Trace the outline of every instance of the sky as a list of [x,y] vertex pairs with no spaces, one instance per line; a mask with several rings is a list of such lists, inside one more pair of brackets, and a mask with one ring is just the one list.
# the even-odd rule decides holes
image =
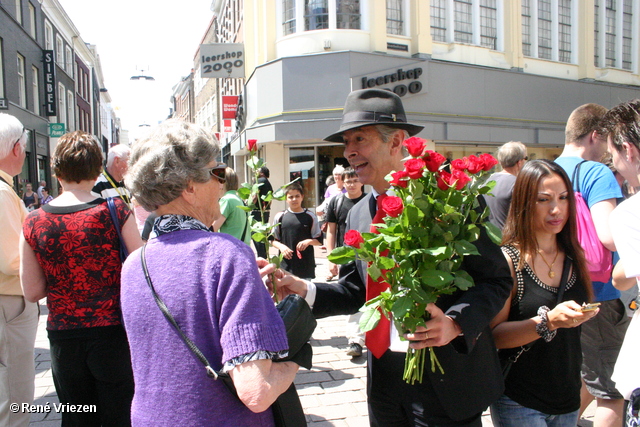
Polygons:
[[[182,0],[178,2],[166,2],[154,0],[115,0],[98,2],[94,0],[58,0],[79,32],[84,42],[96,45],[103,71],[104,85],[112,99],[112,106],[122,121],[123,129],[129,130],[131,139],[141,130],[140,125],[154,125],[168,116],[171,106],[170,99],[173,93],[172,89],[183,77],[188,75],[193,65],[194,56],[213,16],[210,7],[213,0]],[[145,75],[154,77],[156,81],[140,80],[130,80],[131,76],[142,74],[143,69]]]

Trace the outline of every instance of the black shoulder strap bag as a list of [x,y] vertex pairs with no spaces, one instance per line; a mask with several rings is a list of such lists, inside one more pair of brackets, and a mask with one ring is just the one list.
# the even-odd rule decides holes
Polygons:
[[[289,342],[289,357],[281,361],[296,359],[295,362],[308,369],[311,369],[311,347],[309,341],[317,323],[306,301],[298,295],[289,295],[276,307],[284,322]],[[221,380],[232,394],[237,397],[237,392],[231,378],[227,373],[219,372],[212,368],[208,360],[190,338],[185,335],[163,301],[156,292],[150,277],[145,257],[146,243],[141,249],[141,259],[143,271],[148,285],[159,308],[164,316],[175,329],[190,350],[204,366],[207,375],[215,380]],[[303,427],[307,425],[304,413],[294,384],[292,383],[288,389],[278,397],[271,406],[276,427]]]
[[[528,351],[533,345],[538,342],[538,338],[536,340],[523,346],[515,353],[512,352],[506,360],[502,359],[501,361],[502,365],[503,378],[506,378],[512,366],[524,352]],[[571,259],[565,254],[562,276],[558,291],[556,305],[562,302],[569,274]]]

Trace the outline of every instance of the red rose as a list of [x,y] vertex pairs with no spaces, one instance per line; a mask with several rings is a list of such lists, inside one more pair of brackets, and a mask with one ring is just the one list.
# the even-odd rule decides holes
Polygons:
[[461,159],[455,159],[451,161],[451,166],[456,169],[462,170],[466,170],[468,164],[466,156],[465,158]]
[[388,216],[395,217],[399,216],[403,212],[404,208],[403,202],[400,197],[392,196],[387,196],[382,202],[381,206],[383,210]]
[[408,177],[408,173],[404,170],[400,171],[391,173],[392,179],[390,182],[391,185],[398,187],[406,188],[408,184],[408,181],[403,179]]
[[484,171],[488,171],[498,164],[498,161],[491,155],[487,153],[483,153],[480,157],[481,162],[482,161],[483,165],[483,169]]
[[411,137],[404,141],[403,144],[408,150],[409,154],[413,157],[420,157],[422,154],[426,145],[426,141],[420,138],[416,137]]
[[414,179],[418,179],[423,176],[423,172],[426,166],[425,161],[419,158],[415,158],[417,159],[413,159],[407,160],[404,164],[406,173],[408,174],[409,178]]
[[471,180],[470,178],[464,171],[455,169],[452,172],[451,176],[451,180],[450,184],[453,184],[455,182],[457,191],[458,190],[462,190],[467,183]]
[[471,155],[467,158],[467,168],[466,168],[471,174],[475,174],[479,172],[483,169],[484,165],[481,159],[475,156],[476,155]]
[[249,139],[247,142],[247,147],[250,152],[251,152],[255,151],[257,144],[257,139]]
[[361,234],[356,230],[350,230],[345,233],[345,235],[343,239],[344,244],[353,247],[357,249],[360,248],[361,244],[365,242]]
[[442,164],[446,159],[444,156],[438,153],[431,150],[428,150],[426,155],[422,158],[425,162],[427,169],[431,172],[437,172]]
[[450,186],[449,183],[451,180],[451,175],[450,173],[443,170],[438,171],[437,180],[437,184],[438,188],[444,191],[448,190]]

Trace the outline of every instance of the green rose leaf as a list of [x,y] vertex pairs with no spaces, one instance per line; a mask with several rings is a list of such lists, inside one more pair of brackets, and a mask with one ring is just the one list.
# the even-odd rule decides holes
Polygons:
[[379,279],[381,275],[381,271],[380,270],[375,264],[371,264],[367,269],[367,271],[369,275],[374,281]]
[[359,310],[363,313],[360,320],[359,325],[361,331],[366,332],[372,330],[376,327],[379,322],[381,318],[381,314],[378,309],[379,303],[377,304],[372,304],[364,307]]
[[238,195],[241,199],[246,200],[250,197],[251,193],[251,189],[250,188],[242,187],[237,190]]
[[379,257],[376,261],[377,266],[381,269],[383,269],[388,270],[394,268],[396,264],[394,260],[390,258],[386,257]]
[[437,270],[430,270],[426,271],[423,271],[421,277],[424,283],[429,286],[440,289],[443,288],[453,282],[454,278],[450,273],[445,272]]
[[467,272],[463,270],[458,270],[455,275],[454,282],[455,286],[462,290],[467,290],[473,286],[474,286],[474,280]]
[[502,233],[500,229],[495,225],[487,221],[487,222],[483,223],[488,235],[492,241],[496,244],[500,245],[502,240]]
[[335,264],[345,264],[355,259],[355,250],[351,247],[347,246],[343,246],[335,249],[326,257],[331,262]]
[[458,255],[462,256],[467,255],[480,255],[475,245],[469,242],[464,240],[460,240],[453,243],[456,251]]
[[409,296],[405,295],[397,299],[393,304],[391,311],[396,319],[400,318],[404,318],[412,309],[415,306],[413,301]]

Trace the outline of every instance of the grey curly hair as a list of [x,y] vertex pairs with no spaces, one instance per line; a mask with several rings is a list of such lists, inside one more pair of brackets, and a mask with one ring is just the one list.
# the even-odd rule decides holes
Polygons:
[[220,150],[217,140],[211,132],[197,125],[174,119],[170,119],[160,124],[144,139],[134,144],[130,157],[128,173],[125,179],[125,184],[140,205],[148,211],[152,211],[177,199],[191,181],[201,183],[206,182],[211,178],[208,165],[219,156]]

